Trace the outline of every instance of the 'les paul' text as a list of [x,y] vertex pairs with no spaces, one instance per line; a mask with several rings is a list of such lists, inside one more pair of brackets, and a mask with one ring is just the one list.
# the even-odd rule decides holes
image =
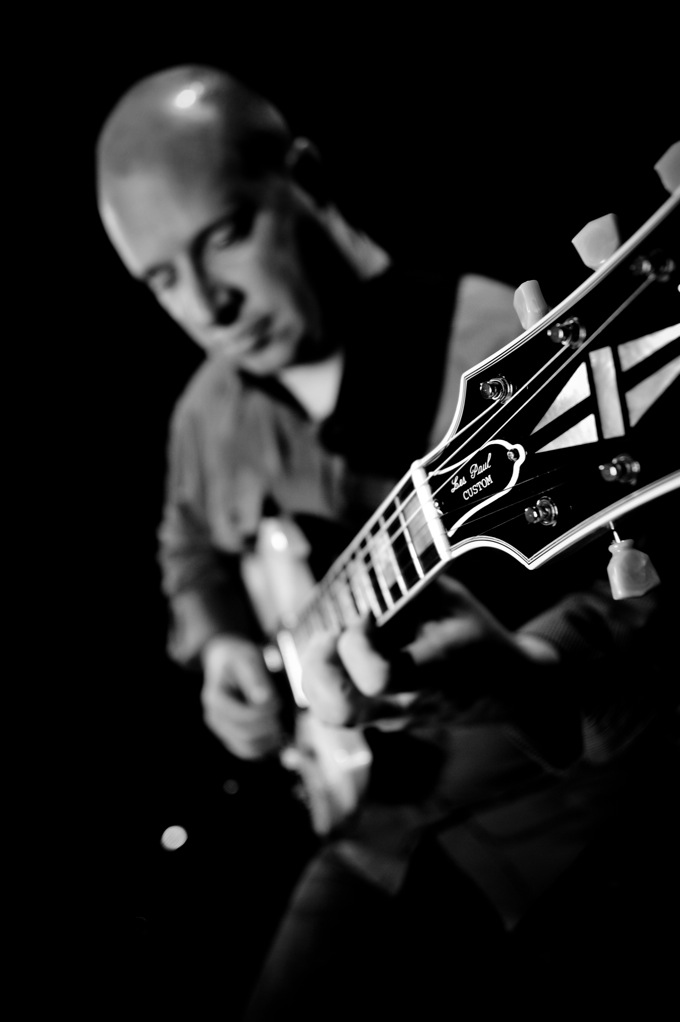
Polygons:
[[492,453],[490,451],[484,462],[472,462],[468,467],[470,480],[476,480],[473,484],[468,486],[468,477],[465,475],[456,475],[453,480],[451,492],[455,492],[462,487],[466,487],[461,494],[464,500],[470,500],[478,493],[493,483],[492,477],[490,473],[479,478],[478,477],[489,469]]

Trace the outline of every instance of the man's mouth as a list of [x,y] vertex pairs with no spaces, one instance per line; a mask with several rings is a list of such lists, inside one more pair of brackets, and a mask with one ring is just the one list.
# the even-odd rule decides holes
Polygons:
[[241,335],[221,338],[217,337],[212,340],[210,346],[212,350],[222,353],[230,357],[240,358],[261,351],[271,343],[275,335],[271,329],[266,329],[250,331]]
[[269,316],[264,318],[252,324],[242,335],[238,335],[227,345],[227,349],[232,351],[239,356],[258,352],[269,345],[275,336],[274,326]]
[[246,337],[236,339],[227,345],[228,348],[236,354],[241,355],[257,352],[267,346],[270,342],[271,338],[271,334],[267,333],[250,334]]

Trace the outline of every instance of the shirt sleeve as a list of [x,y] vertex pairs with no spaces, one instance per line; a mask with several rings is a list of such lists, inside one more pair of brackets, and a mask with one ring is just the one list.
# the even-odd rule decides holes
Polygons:
[[257,623],[249,603],[240,570],[240,556],[244,544],[236,529],[218,548],[214,541],[209,520],[208,489],[201,453],[201,423],[181,406],[174,414],[170,427],[165,498],[162,519],[158,534],[162,589],[169,602],[170,620],[167,650],[171,658],[185,666],[198,668],[200,654],[207,641],[216,634],[258,635]]

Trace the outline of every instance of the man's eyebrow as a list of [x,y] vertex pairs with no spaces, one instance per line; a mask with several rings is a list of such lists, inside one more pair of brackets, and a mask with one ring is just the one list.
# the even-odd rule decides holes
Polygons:
[[139,282],[148,285],[150,282],[151,278],[161,272],[172,271],[173,268],[171,262],[165,262],[161,263],[155,264],[142,271],[136,278]]
[[226,210],[221,213],[212,221],[199,231],[198,231],[191,244],[191,250],[194,256],[199,256],[211,234],[220,229],[226,227],[233,228],[237,227],[240,219],[243,215],[250,207],[248,201],[234,201]]
[[234,225],[249,207],[249,204],[242,200],[237,202],[233,202],[228,209],[222,213],[213,221],[199,232],[197,233],[195,241],[197,245],[204,243],[206,238],[214,231],[222,227]]
[[[232,202],[231,206],[199,231],[191,243],[191,248],[194,253],[199,252],[212,232],[222,227],[234,225],[242,214],[248,211],[251,205],[246,199]],[[155,264],[142,271],[136,278],[139,282],[148,285],[152,277],[161,272],[168,271],[172,272],[173,266],[171,262],[167,261]]]

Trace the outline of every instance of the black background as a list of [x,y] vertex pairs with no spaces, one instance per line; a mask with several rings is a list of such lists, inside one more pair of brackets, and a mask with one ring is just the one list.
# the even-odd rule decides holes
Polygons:
[[[344,6],[319,8],[315,18],[213,10],[186,14],[173,30],[164,11],[161,26],[118,12],[91,24],[59,24],[59,38],[79,37],[35,74],[41,137],[34,195],[40,215],[32,248],[40,251],[30,306],[29,382],[39,372],[38,444],[27,460],[39,466],[34,532],[35,565],[26,573],[29,602],[55,629],[28,631],[30,661],[49,664],[45,695],[25,697],[37,777],[29,808],[44,836],[33,845],[37,872],[58,895],[58,908],[30,910],[30,925],[39,931],[48,913],[58,933],[77,937],[60,977],[75,998],[103,968],[111,980],[97,989],[158,1005],[183,992],[195,1003],[219,986],[228,1003],[237,1004],[290,884],[313,845],[302,807],[291,798],[289,779],[270,767],[238,764],[201,726],[197,681],[170,665],[164,651],[166,621],[155,557],[165,463],[165,430],[172,405],[201,355],[125,272],[101,229],[94,198],[94,145],[102,122],[119,95],[139,77],[173,64],[193,62],[222,66],[274,99],[297,131],[316,141],[339,203],[349,217],[399,257],[496,273],[515,285],[537,277],[551,305],[567,295],[586,274],[569,241],[586,220],[614,210],[632,224],[659,204],[652,164],[680,134],[670,63],[663,58],[664,25],[633,26],[625,38],[585,25],[532,27],[504,18],[417,11],[384,20]],[[190,840],[177,852],[162,851],[160,833],[172,823],[186,826]]]

